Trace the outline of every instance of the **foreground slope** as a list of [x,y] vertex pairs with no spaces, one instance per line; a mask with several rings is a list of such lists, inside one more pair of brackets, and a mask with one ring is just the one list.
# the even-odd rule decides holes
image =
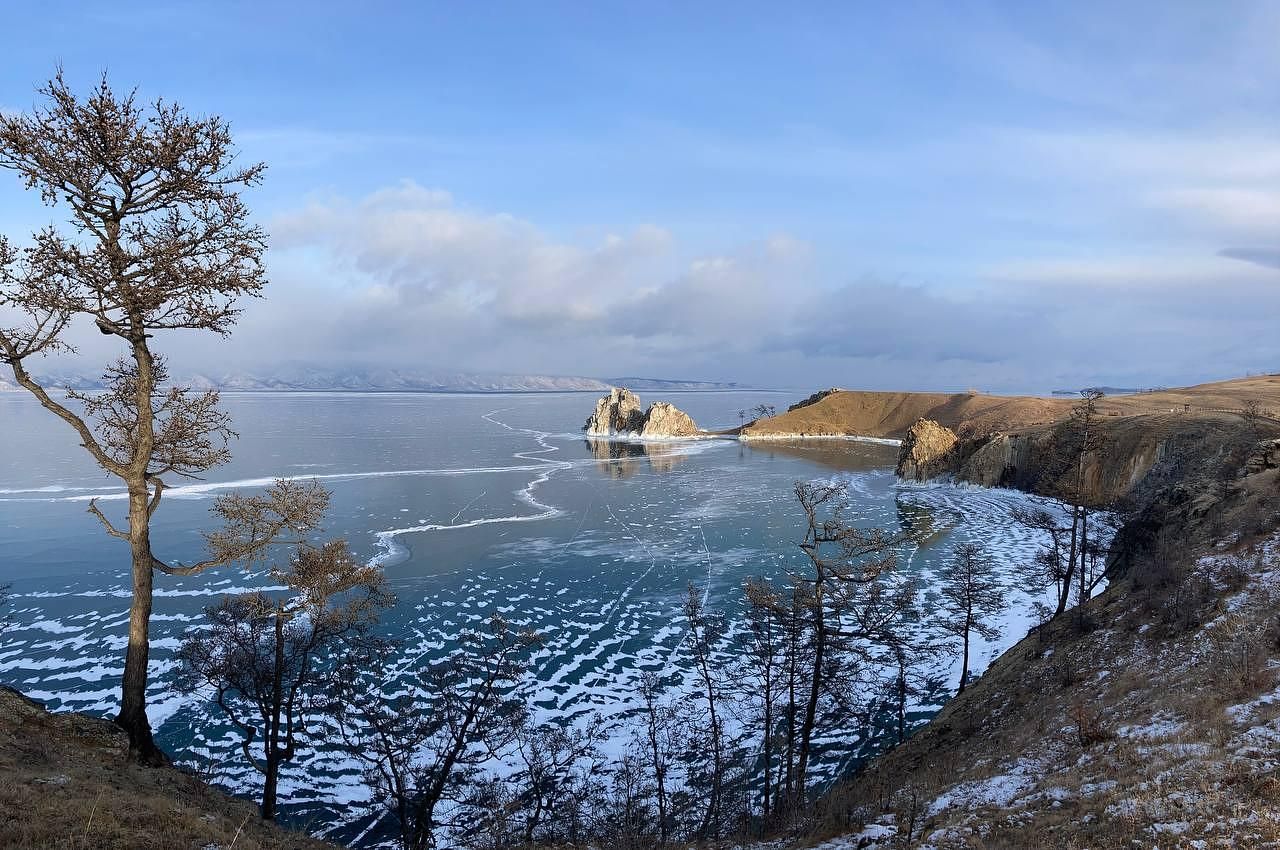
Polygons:
[[14,691],[0,686],[0,846],[17,850],[44,848],[63,850],[210,850],[233,847],[237,850],[331,850],[335,846],[262,822],[254,805],[220,792],[193,776],[173,768],[144,768],[127,762],[128,736],[108,720],[77,714],[53,714]]
[[872,765],[862,776],[826,799],[821,831],[848,833],[815,845],[827,849],[904,847],[963,848],[1280,847],[1280,690],[1275,686],[1280,628],[1273,611],[1280,600],[1280,537],[1273,536],[1243,547],[1226,546],[1189,562],[1186,586],[1161,586],[1154,575],[1118,585],[1090,605],[1082,624],[1067,618],[1018,644],[916,736]]

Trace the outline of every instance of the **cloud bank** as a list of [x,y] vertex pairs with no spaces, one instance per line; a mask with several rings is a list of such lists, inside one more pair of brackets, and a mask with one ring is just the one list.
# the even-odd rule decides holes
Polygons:
[[798,387],[830,383],[864,386],[959,387],[1031,391],[1098,379],[1152,383],[1245,371],[1280,357],[1268,320],[1280,309],[1280,280],[1273,252],[1223,249],[1219,255],[1043,258],[979,265],[961,286],[848,274],[816,260],[813,246],[790,234],[770,234],[718,255],[699,254],[657,223],[580,238],[562,237],[514,216],[465,208],[446,192],[406,182],[356,198],[332,195],[270,221],[274,286],[269,298],[251,306],[234,340],[239,358],[260,363],[269,352],[325,362],[371,362],[467,370],[568,374],[646,374]]

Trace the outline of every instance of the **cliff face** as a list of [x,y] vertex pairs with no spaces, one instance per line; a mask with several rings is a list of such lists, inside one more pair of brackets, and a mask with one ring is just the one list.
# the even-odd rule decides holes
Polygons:
[[615,433],[640,432],[645,425],[645,415],[641,407],[639,397],[626,388],[613,388],[608,395],[602,397],[597,401],[594,413],[589,417],[584,427],[587,434],[593,436],[608,436]]
[[[1274,466],[1280,450],[1273,442],[1258,443],[1280,431],[1280,423],[1261,423],[1256,430],[1234,414],[1165,414],[1161,415],[1104,417],[1098,425],[1101,447],[1084,456],[1083,479],[1086,498],[1095,504],[1108,504],[1125,497],[1143,503],[1163,488],[1177,484],[1203,489],[1221,478],[1233,463],[1242,476],[1250,463],[1255,470]],[[1065,422],[1010,433],[1000,432],[948,440],[956,435],[936,422],[920,420],[909,431],[900,451],[897,474],[909,480],[924,480],[950,474],[960,481],[991,487],[1007,487],[1051,496],[1068,488],[1075,473],[1069,448],[1070,432]]]
[[690,416],[667,402],[656,402],[646,410],[642,409],[639,397],[626,388],[613,388],[610,393],[598,400],[594,411],[582,428],[590,436],[607,436],[619,434],[631,434],[647,438],[670,437],[689,437],[698,435],[700,431]]
[[932,420],[920,419],[908,430],[901,443],[897,467],[897,476],[907,479],[922,481],[954,472],[952,452],[959,441],[953,431]]
[[644,415],[644,423],[640,432],[642,437],[686,437],[698,435],[699,430],[690,416],[667,402],[657,402],[652,404]]

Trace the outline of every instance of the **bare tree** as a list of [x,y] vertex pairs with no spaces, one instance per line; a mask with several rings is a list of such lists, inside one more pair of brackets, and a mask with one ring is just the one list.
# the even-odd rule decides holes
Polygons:
[[[1065,478],[1065,484],[1059,488],[1063,500],[1072,508],[1072,524],[1066,562],[1066,584],[1071,585],[1074,578],[1077,582],[1079,595],[1082,600],[1088,597],[1081,560],[1088,543],[1089,518],[1090,508],[1097,506],[1098,498],[1086,480],[1085,472],[1087,456],[1098,452],[1105,444],[1104,434],[1099,426],[1099,402],[1105,393],[1097,389],[1081,390],[1081,399],[1073,406],[1070,417],[1063,430],[1059,450],[1068,461],[1070,470]],[[1064,600],[1059,607],[1058,614],[1066,607]]]
[[887,625],[897,618],[910,603],[909,595],[891,592],[884,581],[896,566],[896,549],[908,538],[903,534],[894,535],[877,528],[865,529],[850,524],[842,514],[847,493],[844,485],[796,482],[795,493],[805,515],[805,535],[799,545],[809,561],[809,571],[793,574],[793,579],[808,586],[809,627],[811,634],[808,686],[799,723],[794,788],[797,804],[805,800],[807,775],[812,757],[814,732],[819,721],[819,703],[834,692],[838,677],[832,668],[846,657],[856,661],[865,660],[866,652],[857,652],[856,642],[878,639]]
[[[171,565],[153,555],[149,524],[161,500],[166,476],[195,476],[226,461],[230,426],[215,394],[163,387],[168,374],[152,343],[158,331],[199,330],[227,336],[236,320],[238,299],[259,294],[265,282],[263,230],[251,224],[239,191],[260,183],[264,165],[237,166],[229,126],[218,117],[197,118],[162,100],[143,108],[132,93],[118,95],[104,79],[86,98],[78,98],[59,74],[40,90],[46,102],[29,114],[0,114],[0,167],[10,169],[49,206],[67,210],[70,229],[44,228],[21,251],[0,237],[0,312],[16,323],[0,327],[0,360],[11,368],[16,382],[72,429],[95,462],[127,487],[127,526],[117,529],[92,502],[89,508],[113,536],[130,544],[132,562],[132,604],[118,723],[129,732],[131,756],[149,764],[166,760],[153,741],[145,709],[153,573],[190,574],[252,554],[284,530],[308,524],[310,506],[297,504],[277,522],[261,517],[233,551],[215,551],[200,565]],[[121,341],[125,356],[107,368],[105,394],[72,398],[78,405],[64,404],[29,370],[33,359],[72,349],[66,331],[80,318],[92,322],[101,333]]]
[[300,545],[286,569],[272,568],[271,575],[290,589],[286,596],[258,592],[228,597],[205,610],[212,627],[189,634],[179,649],[180,685],[190,691],[211,689],[214,701],[242,734],[241,749],[247,761],[265,777],[260,804],[263,819],[275,819],[280,766],[294,758],[308,730],[304,725],[305,713],[323,703],[332,672],[321,664],[325,654],[362,635],[377,621],[379,611],[393,602],[380,569],[357,562],[341,539],[318,546]]
[[723,619],[706,608],[702,593],[691,582],[688,587],[683,609],[699,687],[697,700],[705,703],[705,714],[703,720],[703,742],[710,752],[710,770],[706,777],[707,795],[704,813],[696,833],[700,840],[718,837],[723,819],[723,801],[726,764],[725,718],[724,714],[725,684],[713,656],[716,644],[723,635]]
[[1048,612],[1049,616],[1056,616],[1066,610],[1071,590],[1071,571],[1068,567],[1068,541],[1073,527],[1062,525],[1059,519],[1051,512],[1042,508],[1027,509],[1015,508],[1012,513],[1012,520],[1030,530],[1042,533],[1048,540],[1048,545],[1034,554],[1030,563],[1018,565],[1018,576],[1039,591],[1053,586],[1056,603],[1055,608]]
[[641,674],[640,691],[643,702],[643,728],[639,748],[642,760],[652,777],[657,814],[657,847],[665,846],[671,836],[674,825],[670,788],[671,775],[677,752],[681,749],[683,736],[679,727],[679,718],[676,709],[662,699],[661,684],[656,674],[648,671]]
[[980,545],[972,543],[962,543],[956,546],[953,560],[939,570],[938,578],[941,603],[935,622],[938,629],[959,639],[962,645],[962,662],[958,693],[964,693],[969,677],[970,647],[971,634],[976,633],[988,641],[997,638],[1001,632],[986,621],[1006,608],[1005,597],[994,561]]
[[773,804],[778,793],[773,783],[779,715],[783,709],[787,666],[786,619],[788,608],[781,594],[764,578],[751,578],[744,583],[748,637],[740,666],[739,685],[742,695],[741,703],[751,707],[760,737],[761,784],[760,795],[761,815],[767,821],[773,816]]
[[516,795],[523,817],[519,838],[524,846],[551,845],[560,842],[576,847],[589,835],[592,810],[603,804],[604,787],[598,778],[603,771],[603,759],[598,748],[601,734],[597,728],[579,729],[566,728],[556,723],[522,724],[517,731],[515,745],[521,768]]
[[512,744],[527,712],[523,700],[511,691],[525,676],[527,653],[541,641],[537,634],[512,628],[502,617],[494,616],[485,632],[464,632],[454,653],[428,666],[409,681],[399,680],[390,666],[394,645],[386,642],[368,652],[353,654],[343,668],[334,708],[348,751],[366,765],[366,779],[376,799],[384,804],[397,821],[404,850],[424,850],[436,846],[437,829],[442,828],[440,803],[461,801],[479,765]]

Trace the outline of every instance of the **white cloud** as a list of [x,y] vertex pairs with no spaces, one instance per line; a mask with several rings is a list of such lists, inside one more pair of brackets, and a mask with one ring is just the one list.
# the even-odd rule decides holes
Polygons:
[[1160,192],[1152,197],[1156,205],[1184,215],[1208,227],[1214,228],[1228,238],[1280,238],[1280,189],[1266,189],[1221,186],[1212,188],[1177,189]]

